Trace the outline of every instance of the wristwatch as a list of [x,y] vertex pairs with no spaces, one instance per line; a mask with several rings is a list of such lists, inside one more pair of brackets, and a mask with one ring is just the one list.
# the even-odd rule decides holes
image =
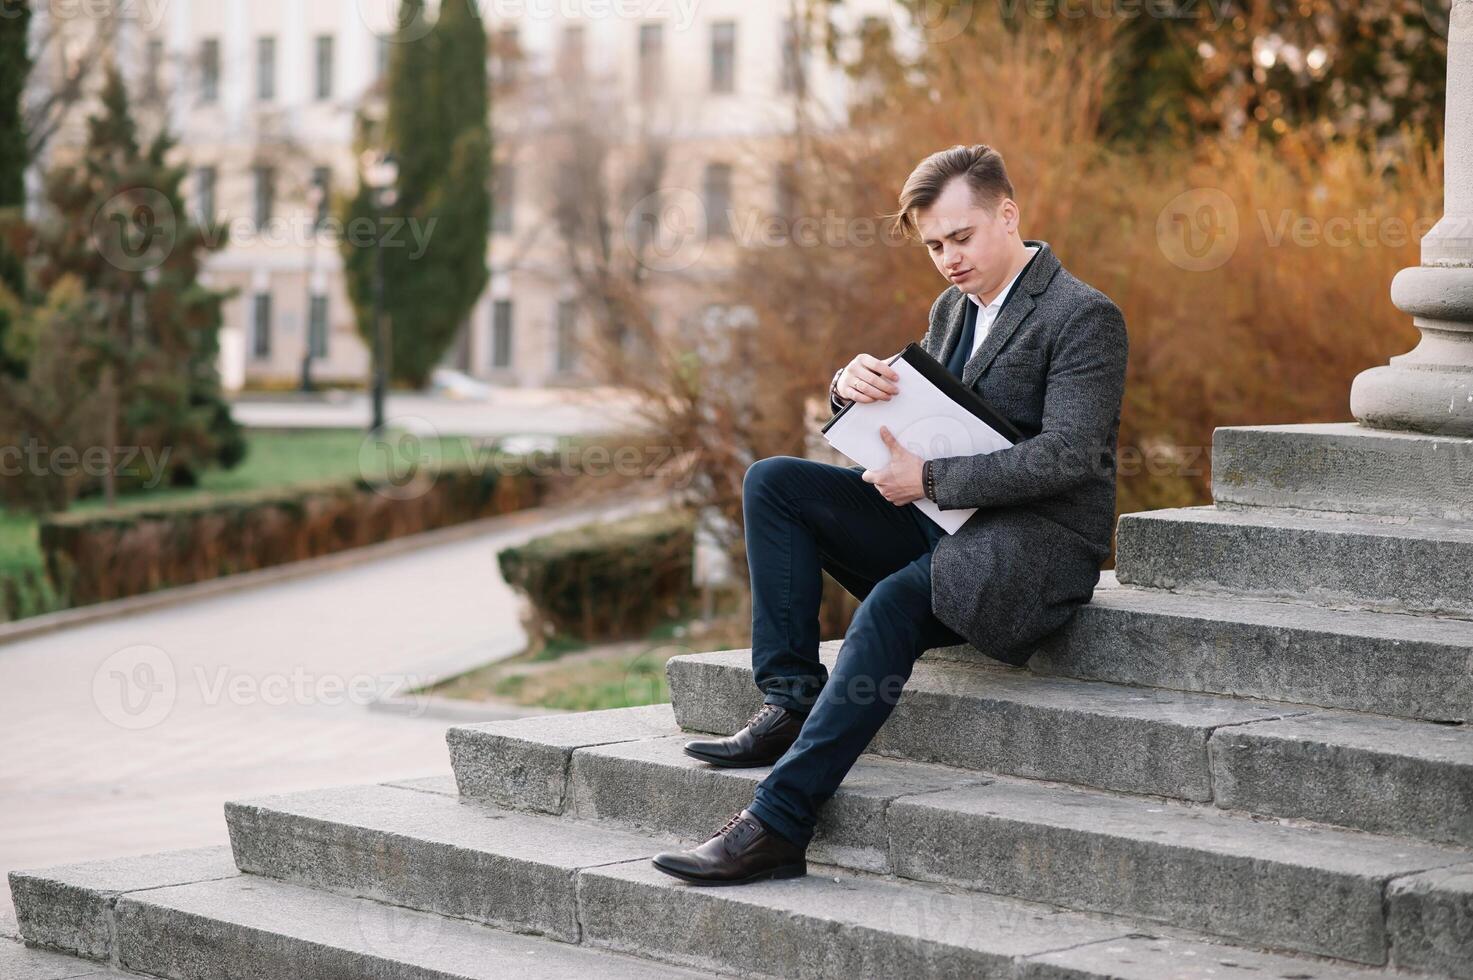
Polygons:
[[837,389],[837,383],[844,369],[840,368],[835,374],[831,380],[829,388],[829,397],[832,410],[836,412],[840,410],[851,401],[839,395]]

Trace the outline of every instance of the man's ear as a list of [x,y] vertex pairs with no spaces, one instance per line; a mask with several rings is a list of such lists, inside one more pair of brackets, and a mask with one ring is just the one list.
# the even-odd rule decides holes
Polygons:
[[1020,216],[1020,207],[1010,198],[1005,198],[1000,205],[1000,213],[1004,220],[1006,230],[1013,231],[1017,229]]

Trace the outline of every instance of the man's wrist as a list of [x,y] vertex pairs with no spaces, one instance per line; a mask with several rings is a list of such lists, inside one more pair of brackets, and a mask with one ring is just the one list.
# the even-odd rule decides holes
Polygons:
[[831,406],[837,410],[847,404],[849,400],[839,395],[837,387],[838,381],[843,372],[843,367],[834,374],[829,387],[829,395]]
[[935,479],[932,465],[932,460],[927,460],[923,462],[922,473],[922,481],[923,493],[925,497],[935,503],[939,503],[936,498]]

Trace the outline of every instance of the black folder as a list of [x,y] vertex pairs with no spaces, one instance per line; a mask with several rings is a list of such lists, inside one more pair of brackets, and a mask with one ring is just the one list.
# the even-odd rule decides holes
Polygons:
[[[981,396],[965,385],[917,343],[911,342],[891,360],[903,359],[945,395],[996,431],[1014,445],[1025,437]],[[853,406],[860,403],[856,401],[845,406],[825,423],[820,431],[825,432]]]

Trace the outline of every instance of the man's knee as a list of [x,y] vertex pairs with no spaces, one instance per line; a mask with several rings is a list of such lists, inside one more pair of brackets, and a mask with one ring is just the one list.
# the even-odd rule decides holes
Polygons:
[[929,570],[913,563],[879,581],[856,610],[854,620],[874,621],[880,627],[892,627],[897,623],[918,623],[931,612]]
[[760,459],[750,464],[745,471],[742,488],[744,497],[769,491],[790,481],[798,466],[807,461],[797,457],[780,455]]

